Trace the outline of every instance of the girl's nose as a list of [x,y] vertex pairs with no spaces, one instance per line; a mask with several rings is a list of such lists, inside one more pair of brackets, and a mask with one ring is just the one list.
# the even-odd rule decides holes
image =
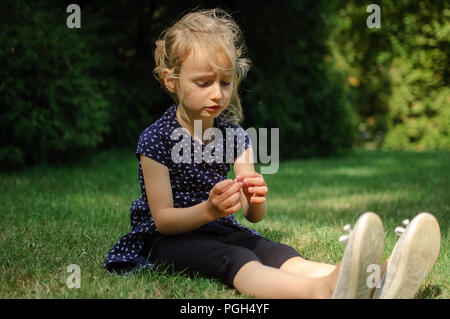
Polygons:
[[212,100],[216,100],[219,101],[223,96],[222,90],[220,84],[220,83],[215,82],[213,85],[212,97],[211,98]]

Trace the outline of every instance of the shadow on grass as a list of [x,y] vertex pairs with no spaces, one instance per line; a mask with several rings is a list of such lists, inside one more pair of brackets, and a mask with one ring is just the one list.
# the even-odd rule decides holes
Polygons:
[[[325,256],[334,248],[334,239],[337,229],[348,223],[353,224],[360,215],[367,211],[375,211],[382,219],[390,241],[394,240],[393,230],[406,218],[410,219],[421,211],[428,211],[436,216],[440,224],[443,239],[448,238],[450,212],[448,202],[450,153],[376,152],[356,152],[352,156],[324,159],[314,159],[282,162],[278,174],[264,176],[270,190],[268,197],[269,211],[265,220],[257,225],[245,224],[251,228],[256,229],[269,239],[280,242],[296,241],[293,237],[295,233],[302,234],[296,227],[304,227],[318,238],[308,238],[309,252],[316,254],[315,249]],[[24,233],[23,220],[36,222],[36,228],[33,238],[24,237],[32,243],[38,238],[35,234],[41,233],[38,228],[71,223],[79,230],[81,235],[89,235],[99,245],[111,239],[111,246],[129,226],[129,204],[140,195],[137,173],[138,165],[133,151],[104,151],[80,162],[58,167],[43,166],[27,168],[22,171],[5,175],[0,185],[3,196],[5,225],[14,225],[18,232]],[[418,294],[418,298],[441,298],[447,294],[444,282],[443,286],[427,285]],[[61,249],[68,244],[78,245],[75,234],[66,238],[55,231],[54,239],[61,241]],[[164,284],[164,288],[171,289],[184,281],[180,279],[174,285]],[[71,229],[68,225],[66,234],[72,234]],[[104,255],[110,247],[109,242],[106,246]],[[442,249],[440,259],[446,251]],[[122,228],[116,228],[119,222]],[[28,247],[34,251],[37,247]],[[95,231],[99,236],[92,236]],[[298,242],[299,247],[304,243]]]
[[416,294],[415,298],[418,299],[435,299],[439,297],[442,293],[442,289],[437,285],[428,285],[426,286]]
[[278,204],[276,209],[295,217],[300,210],[302,218],[312,218],[318,222],[351,222],[357,215],[367,211],[373,211],[390,220],[399,219],[397,223],[401,222],[401,218],[412,218],[419,212],[428,211],[437,217],[444,232],[448,232],[449,220],[449,208],[446,201],[450,178],[449,169],[450,153],[441,152],[431,153],[397,152],[374,152],[358,151],[349,157],[344,157],[325,159],[314,159],[282,162],[279,173],[265,177],[269,186],[270,191],[268,195],[269,203],[271,198]]

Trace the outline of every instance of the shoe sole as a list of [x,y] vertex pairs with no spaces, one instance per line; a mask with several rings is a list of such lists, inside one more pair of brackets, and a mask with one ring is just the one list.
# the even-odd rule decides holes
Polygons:
[[432,214],[426,213],[419,213],[408,225],[405,231],[396,244],[389,260],[385,273],[381,282],[381,288],[377,289],[373,298],[384,299],[412,299],[415,295],[431,270],[439,254],[441,237],[439,225],[437,220]]
[[345,249],[336,285],[332,297],[334,299],[370,299],[371,289],[368,284],[367,279],[370,274],[367,271],[369,265],[376,264],[378,265],[383,253],[384,234],[384,230],[382,222],[380,218],[376,213],[368,212],[362,215],[357,221],[348,241],[347,245]]

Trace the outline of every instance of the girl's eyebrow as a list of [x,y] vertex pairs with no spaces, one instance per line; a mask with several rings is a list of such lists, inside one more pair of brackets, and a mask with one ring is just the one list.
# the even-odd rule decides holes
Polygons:
[[217,76],[216,75],[215,73],[209,72],[207,73],[194,73],[193,76],[195,78],[213,77]]
[[[216,73],[210,72],[201,72],[197,73],[194,73],[192,76],[192,78],[197,79],[207,78],[211,78],[216,77]],[[232,77],[232,74],[227,72],[228,73],[221,73],[220,75],[224,77]]]

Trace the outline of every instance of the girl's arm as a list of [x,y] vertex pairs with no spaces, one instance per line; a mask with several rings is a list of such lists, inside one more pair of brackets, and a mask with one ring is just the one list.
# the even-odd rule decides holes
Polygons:
[[241,183],[232,183],[232,180],[225,180],[218,183],[212,189],[208,200],[193,206],[184,208],[173,208],[172,192],[169,171],[167,167],[148,157],[141,155],[140,157],[147,197],[150,208],[156,227],[161,234],[168,235],[173,235],[191,231],[208,223],[219,217],[223,217],[236,212],[241,208],[239,199],[241,186]]
[[251,145],[242,155],[235,160],[233,168],[234,168],[234,173],[238,181],[245,181],[245,183],[241,190],[241,204],[244,216],[251,222],[255,223],[260,221],[265,217],[267,210],[267,204],[265,195],[267,194],[268,190],[267,186],[262,175],[257,173],[254,168],[253,159],[253,150]]
[[213,220],[208,213],[204,202],[187,208],[173,208],[173,202],[169,171],[167,167],[148,157],[141,155],[140,157],[145,186],[146,188],[147,198],[155,225],[159,232],[166,235],[170,235],[177,234],[193,230]]

